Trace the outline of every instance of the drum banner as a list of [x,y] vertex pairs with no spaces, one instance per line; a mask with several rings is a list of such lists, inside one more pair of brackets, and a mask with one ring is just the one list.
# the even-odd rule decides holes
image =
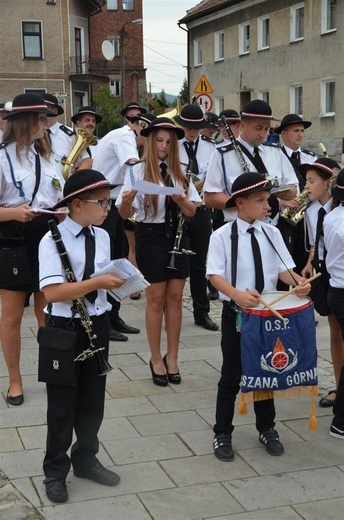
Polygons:
[[302,306],[278,311],[286,321],[284,321],[274,316],[269,310],[243,309],[242,316],[241,340],[242,376],[241,383],[241,392],[254,401],[271,398],[275,396],[318,395],[316,335],[315,328],[314,307],[312,302],[306,302]]

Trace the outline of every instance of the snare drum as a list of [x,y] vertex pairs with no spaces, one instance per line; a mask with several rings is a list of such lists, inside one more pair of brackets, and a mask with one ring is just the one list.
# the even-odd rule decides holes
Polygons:
[[294,294],[290,294],[274,304],[274,300],[286,293],[275,291],[262,293],[262,299],[273,306],[285,320],[281,320],[261,304],[255,308],[243,309],[242,314],[241,340],[242,373],[241,392],[274,392],[299,387],[314,387],[318,384],[316,367],[317,357],[314,311],[313,303],[307,298],[299,298]]

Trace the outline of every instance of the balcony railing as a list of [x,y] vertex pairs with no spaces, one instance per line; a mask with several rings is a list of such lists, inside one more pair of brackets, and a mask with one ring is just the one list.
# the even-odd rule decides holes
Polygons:
[[70,75],[75,75],[98,74],[108,74],[107,61],[104,59],[100,59],[94,58],[90,56],[75,56],[70,58]]

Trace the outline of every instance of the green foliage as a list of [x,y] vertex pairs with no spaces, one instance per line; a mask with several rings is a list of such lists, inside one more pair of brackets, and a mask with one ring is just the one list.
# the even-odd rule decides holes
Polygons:
[[159,93],[159,98],[161,102],[164,106],[165,107],[169,106],[168,105],[167,99],[166,96],[165,91],[163,88],[160,94]]
[[149,100],[150,110],[153,114],[157,116],[163,114],[164,112],[164,108],[159,101],[159,99],[157,98],[153,98]]
[[178,96],[181,104],[182,106],[189,103],[189,93],[188,82],[186,78],[185,78]]
[[107,85],[99,89],[98,93],[93,95],[93,103],[98,109],[103,118],[103,121],[97,125],[97,132],[99,137],[102,137],[110,131],[121,126],[121,120],[119,103],[117,98],[111,97],[110,93],[110,89]]

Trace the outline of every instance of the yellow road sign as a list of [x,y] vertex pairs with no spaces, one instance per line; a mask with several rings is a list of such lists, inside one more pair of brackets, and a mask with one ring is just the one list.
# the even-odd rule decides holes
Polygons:
[[205,93],[209,94],[213,93],[213,90],[206,76],[204,75],[203,74],[201,78],[197,84],[196,88],[194,90],[195,93]]

